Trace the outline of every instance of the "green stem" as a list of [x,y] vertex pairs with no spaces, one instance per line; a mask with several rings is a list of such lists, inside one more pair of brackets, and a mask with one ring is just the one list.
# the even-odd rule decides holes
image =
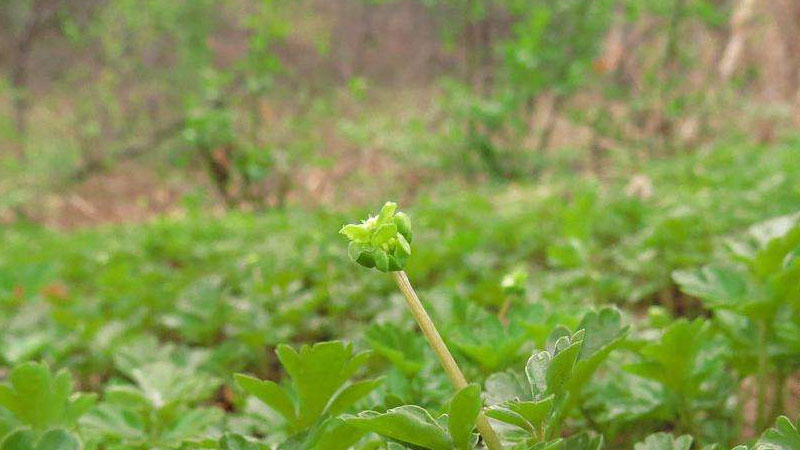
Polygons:
[[785,393],[785,387],[787,376],[783,370],[779,370],[776,378],[775,397],[772,406],[772,410],[768,418],[767,422],[771,423],[773,419],[783,413],[785,405],[785,401],[784,397]]
[[[392,274],[398,286],[403,293],[410,311],[431,346],[452,383],[458,391],[468,385],[467,381],[447,347],[427,312],[418,297],[405,272],[397,271]],[[501,441],[482,412],[478,417],[476,425],[486,445],[489,450],[504,450]]]
[[511,296],[507,296],[502,306],[498,313],[498,318],[503,324],[507,324],[508,320],[507,315],[510,309],[512,302]]
[[758,392],[757,399],[756,429],[759,433],[766,427],[766,409],[768,377],[767,356],[767,323],[762,320],[758,326],[758,363],[756,379]]

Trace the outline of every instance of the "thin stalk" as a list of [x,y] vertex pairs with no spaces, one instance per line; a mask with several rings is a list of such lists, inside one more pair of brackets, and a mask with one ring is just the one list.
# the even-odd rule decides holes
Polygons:
[[766,425],[767,405],[766,406],[767,398],[768,377],[767,356],[767,323],[763,320],[759,322],[758,331],[758,363],[756,379],[758,392],[756,422],[756,428],[757,432],[762,432]]
[[510,296],[507,296],[502,306],[498,313],[498,318],[503,324],[507,324],[508,320],[507,316],[512,304],[512,300]]
[[[468,385],[467,381],[421,302],[409,280],[405,271],[397,271],[392,274],[398,286],[404,295],[408,306],[413,316],[438,358],[447,375],[458,391]],[[500,440],[484,414],[480,412],[476,425],[486,445],[489,450],[504,450]]]
[[772,403],[772,410],[767,418],[767,422],[772,422],[773,419],[783,413],[785,406],[785,389],[787,374],[783,370],[779,370],[776,378],[775,397]]

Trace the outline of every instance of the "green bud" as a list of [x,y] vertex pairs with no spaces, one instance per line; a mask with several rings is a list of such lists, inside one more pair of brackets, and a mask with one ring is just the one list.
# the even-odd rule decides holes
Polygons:
[[521,296],[524,295],[526,288],[526,283],[528,278],[528,274],[524,268],[519,268],[505,275],[502,280],[501,287],[506,295],[517,295]]
[[411,253],[411,222],[407,215],[401,212],[397,212],[397,205],[392,202],[386,202],[377,216],[372,216],[358,224],[347,224],[339,231],[349,239],[348,254],[353,261],[367,268],[375,268],[383,272],[398,271],[403,270],[406,262]]

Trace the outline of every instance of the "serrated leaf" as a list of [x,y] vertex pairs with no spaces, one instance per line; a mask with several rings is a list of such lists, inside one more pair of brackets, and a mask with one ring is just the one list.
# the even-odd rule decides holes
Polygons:
[[700,298],[712,306],[735,306],[738,300],[746,297],[748,290],[747,280],[736,272],[720,268],[705,267],[699,270],[674,271],[672,277],[684,293]]
[[269,380],[262,380],[242,374],[235,374],[234,378],[239,386],[248,393],[254,396],[280,414],[290,423],[295,423],[296,417],[295,406],[288,394],[279,386],[275,383]]
[[298,414],[294,425],[297,430],[305,429],[319,419],[333,396],[366,360],[369,354],[363,353],[354,355],[351,345],[338,341],[332,341],[302,346],[299,352],[286,345],[278,345],[277,352],[279,358],[291,380],[298,399]]
[[774,427],[769,429],[763,433],[761,437],[755,445],[753,450],[793,450],[800,449],[800,417],[795,424],[785,416],[781,416],[776,421]]
[[20,421],[38,431],[53,427],[66,426],[74,426],[77,420],[94,402],[94,396],[90,395],[72,397],[72,377],[67,371],[61,371],[53,376],[47,364],[31,362],[14,367],[9,374],[8,384],[0,385],[0,405],[8,410]]

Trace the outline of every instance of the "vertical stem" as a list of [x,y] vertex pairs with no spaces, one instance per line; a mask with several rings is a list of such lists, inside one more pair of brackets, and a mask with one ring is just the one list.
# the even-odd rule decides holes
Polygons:
[[758,385],[758,392],[756,422],[756,432],[762,432],[766,425],[766,418],[767,410],[766,405],[768,368],[767,367],[767,325],[765,321],[761,320],[758,325],[758,364],[756,381]]
[[767,422],[772,422],[773,419],[783,413],[785,406],[785,388],[787,376],[785,372],[779,369],[776,379],[775,394],[772,405],[772,409],[769,415]]
[[[418,297],[405,272],[397,271],[392,274],[398,286],[404,295],[408,306],[413,316],[438,358],[441,364],[454,386],[459,390],[467,386],[467,381],[447,347]],[[502,450],[503,448],[499,438],[491,426],[486,416],[481,413],[478,418],[476,425],[485,443],[489,450]]]
[[498,319],[504,324],[508,323],[507,315],[510,310],[512,301],[510,295],[505,300],[498,313]]

